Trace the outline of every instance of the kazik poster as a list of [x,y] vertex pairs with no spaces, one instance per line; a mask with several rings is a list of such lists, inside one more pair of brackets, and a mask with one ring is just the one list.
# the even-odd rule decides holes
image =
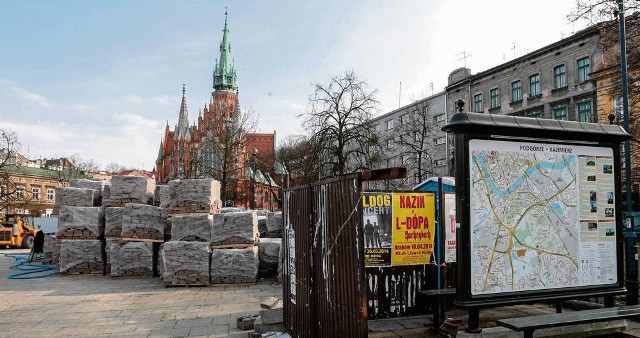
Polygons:
[[361,203],[363,212],[365,247],[365,267],[371,267],[427,264],[430,260],[433,249],[435,230],[435,195],[431,193],[384,193],[368,192],[363,194]]

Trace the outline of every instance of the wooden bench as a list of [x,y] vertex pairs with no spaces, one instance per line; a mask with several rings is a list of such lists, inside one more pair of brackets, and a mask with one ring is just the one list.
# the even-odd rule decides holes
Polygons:
[[501,319],[496,321],[498,325],[509,328],[516,331],[524,331],[524,338],[532,338],[535,330],[538,329],[564,326],[623,319],[640,316],[640,305],[632,305],[634,306],[611,307],[596,309],[540,315],[505,319]]
[[422,290],[417,292],[426,298],[429,303],[433,304],[433,313],[433,328],[439,328],[444,321],[445,317],[445,306],[447,298],[455,297],[456,293],[456,288],[446,288],[442,289]]

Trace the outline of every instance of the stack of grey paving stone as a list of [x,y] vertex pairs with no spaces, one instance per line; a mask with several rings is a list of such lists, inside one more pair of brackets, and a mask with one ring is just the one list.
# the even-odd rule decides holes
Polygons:
[[162,269],[161,267],[162,276],[165,286],[209,286],[209,275],[211,252],[210,246],[208,242],[183,241],[169,241],[162,245],[161,255]]
[[169,186],[167,185],[156,185],[154,193],[154,205],[157,206],[164,208],[168,208],[170,203],[170,197]]
[[220,181],[208,178],[206,179],[197,179],[175,180],[169,182],[169,192],[170,198],[169,205],[167,209],[170,215],[181,214],[188,214],[199,213],[210,214],[219,213],[221,204],[220,197]]
[[266,220],[266,225],[267,231],[266,238],[281,238],[283,231],[283,219],[282,212],[278,211],[279,212],[271,212],[267,213]]
[[282,242],[280,238],[261,238],[258,244],[259,271],[258,272],[260,276],[276,276],[280,270],[281,242]]
[[123,240],[132,241],[141,241],[164,242],[165,238],[165,231],[168,224],[166,210],[162,208],[150,205],[131,203],[127,203],[124,208],[122,223],[122,229],[121,236]]
[[147,242],[112,242],[108,248],[110,252],[110,275],[113,277],[138,276],[153,277],[153,243]]
[[255,245],[258,239],[258,219],[255,211],[242,212],[219,214],[212,215],[211,242],[212,248],[231,247],[243,247]]
[[43,247],[44,259],[54,265],[57,265],[59,261],[59,243],[56,239],[56,235],[46,235],[45,238]]
[[169,218],[171,233],[171,239],[177,241],[196,241],[211,243],[211,227],[212,215],[176,215]]
[[93,206],[98,206],[102,204],[103,192],[105,184],[104,181],[84,179],[71,179],[69,185],[70,187],[87,189],[91,189],[95,191]]
[[59,211],[58,230],[56,234],[56,238],[61,240],[72,239],[100,239],[104,234],[104,211],[102,207],[90,207],[62,206]]
[[258,257],[258,246],[252,246],[244,249],[215,249],[211,250],[210,281],[213,284],[227,284],[250,283],[255,283],[257,279],[259,262]]
[[97,191],[93,189],[82,188],[68,187],[55,188],[55,199],[53,215],[58,215],[61,207],[66,206],[89,207],[94,206],[94,202],[96,198]]
[[102,195],[102,206],[105,207],[110,207],[111,205],[111,198],[110,200],[111,192],[111,185],[112,184],[108,183],[104,185]]
[[149,190],[154,191],[149,185],[147,178],[136,176],[114,176],[111,181],[110,194],[110,205],[113,206],[123,207],[126,203],[146,204],[154,198],[148,192]]
[[59,265],[61,274],[103,274],[104,268],[101,241],[99,240],[62,240],[60,244]]
[[112,257],[111,246],[114,244],[119,244],[122,240],[121,234],[122,232],[122,224],[124,211],[124,207],[106,207],[105,210],[105,274],[111,274],[111,255]]

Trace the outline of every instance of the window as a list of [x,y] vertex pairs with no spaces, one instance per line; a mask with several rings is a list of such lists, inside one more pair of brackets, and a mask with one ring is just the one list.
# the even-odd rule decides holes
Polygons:
[[444,137],[439,137],[434,139],[433,142],[434,140],[434,145],[438,145],[445,144],[445,137],[443,136]]
[[590,79],[589,75],[590,71],[590,66],[589,59],[590,58],[587,57],[580,59],[577,61],[578,77],[578,83],[586,81]]
[[483,109],[482,94],[478,94],[474,95],[474,112],[478,112],[477,113],[483,112]]
[[404,125],[409,123],[409,118],[410,118],[409,114],[403,114],[405,115],[401,115],[400,118],[401,125]]
[[511,101],[513,102],[517,102],[522,100],[522,94],[521,89],[522,85],[520,80],[511,83]]
[[444,159],[439,159],[434,161],[436,162],[434,163],[436,167],[441,167],[446,165],[446,160]]
[[541,95],[540,88],[540,74],[536,74],[529,77],[530,87],[529,96],[534,97]]
[[536,118],[541,118],[542,115],[540,111],[535,111],[527,113],[527,117]]
[[389,130],[394,128],[394,120],[392,119],[386,121],[386,129]]
[[434,117],[435,122],[444,122],[445,120],[445,114],[439,114]]
[[559,65],[554,68],[554,84],[555,88],[562,88],[567,86],[566,81],[566,69],[565,65]]
[[24,198],[25,188],[24,186],[19,186],[17,187],[16,188],[16,197],[19,198]]
[[418,142],[422,141],[422,133],[420,132],[415,132],[415,141]]
[[591,101],[584,101],[586,102],[582,102],[578,103],[578,118],[579,122],[592,122],[591,117]]
[[489,107],[494,108],[501,106],[500,105],[500,93],[499,88],[493,88],[495,89],[491,89],[490,94],[491,106]]
[[32,195],[32,198],[35,200],[40,200],[40,195],[41,189],[38,187],[32,187],[31,191]]
[[55,189],[51,188],[47,188],[47,201],[54,201],[55,199]]
[[553,113],[554,111],[554,119],[559,120],[567,120],[567,107],[565,106],[561,107],[554,108]]
[[388,149],[392,149],[393,147],[393,139],[388,139],[386,142],[386,148]]

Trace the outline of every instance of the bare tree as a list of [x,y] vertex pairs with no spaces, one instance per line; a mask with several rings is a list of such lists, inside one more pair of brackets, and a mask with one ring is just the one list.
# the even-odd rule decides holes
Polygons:
[[301,135],[290,135],[282,141],[277,151],[277,157],[285,166],[288,170],[289,174],[290,184],[292,186],[310,183],[318,180],[318,176],[319,158],[317,148],[308,137]]
[[[616,98],[615,102],[619,102],[620,106],[614,107],[614,111],[604,113],[614,113],[616,117],[615,122],[622,123],[622,110],[621,106],[622,88],[622,77],[620,57],[620,33],[618,17],[618,4],[616,0],[577,0],[574,9],[567,17],[571,22],[584,21],[598,25],[600,36],[600,46],[602,50],[603,58],[595,76],[601,78],[598,85],[609,97]],[[640,10],[640,0],[624,0],[625,12],[625,37],[627,56],[629,114],[630,133],[635,136],[640,130],[640,75],[640,13],[636,11]],[[631,142],[631,157],[636,160],[640,155],[640,145],[635,137]],[[634,182],[640,179],[640,168],[632,165],[632,174]]]
[[418,100],[412,108],[412,112],[408,113],[402,122],[402,126],[397,133],[391,135],[392,140],[400,149],[398,153],[401,158],[402,165],[411,168],[413,175],[418,182],[422,182],[429,174],[433,174],[434,159],[433,157],[435,149],[433,139],[436,134],[436,129],[433,120],[433,115],[430,111],[430,103],[425,100]]
[[359,79],[352,70],[347,70],[343,75],[335,76],[326,84],[313,84],[314,92],[309,98],[310,106],[310,111],[300,116],[304,117],[303,125],[311,134],[311,142],[317,147],[317,151],[320,157],[321,175],[326,172],[329,176],[351,172],[368,168],[369,151],[374,133],[371,121],[373,114],[378,111],[379,102],[375,98],[376,90],[369,90],[367,83]]
[[231,199],[241,201],[236,188],[240,173],[245,166],[249,165],[250,149],[245,149],[247,133],[255,132],[257,125],[257,117],[251,108],[242,113],[238,111],[229,118],[225,118],[220,125],[207,128],[208,132],[197,149],[193,149],[191,166],[197,170],[191,170],[193,178],[211,177],[221,182],[221,197],[223,201]]
[[16,201],[22,197],[20,189],[14,183],[11,179],[11,174],[20,168],[16,165],[16,156],[21,144],[20,144],[18,136],[13,130],[0,128],[0,211],[5,212],[16,203]]
[[[61,170],[58,171],[58,179],[62,182],[66,182],[71,179],[78,178],[87,178],[89,173],[96,172],[100,170],[100,165],[95,160],[91,159],[86,159],[82,158],[79,154],[72,154],[68,159],[70,165],[68,166],[63,163],[61,165]],[[60,161],[64,161],[64,157],[61,157]]]
[[113,174],[118,173],[120,172],[129,169],[125,166],[114,162],[111,162],[104,167],[106,172]]

